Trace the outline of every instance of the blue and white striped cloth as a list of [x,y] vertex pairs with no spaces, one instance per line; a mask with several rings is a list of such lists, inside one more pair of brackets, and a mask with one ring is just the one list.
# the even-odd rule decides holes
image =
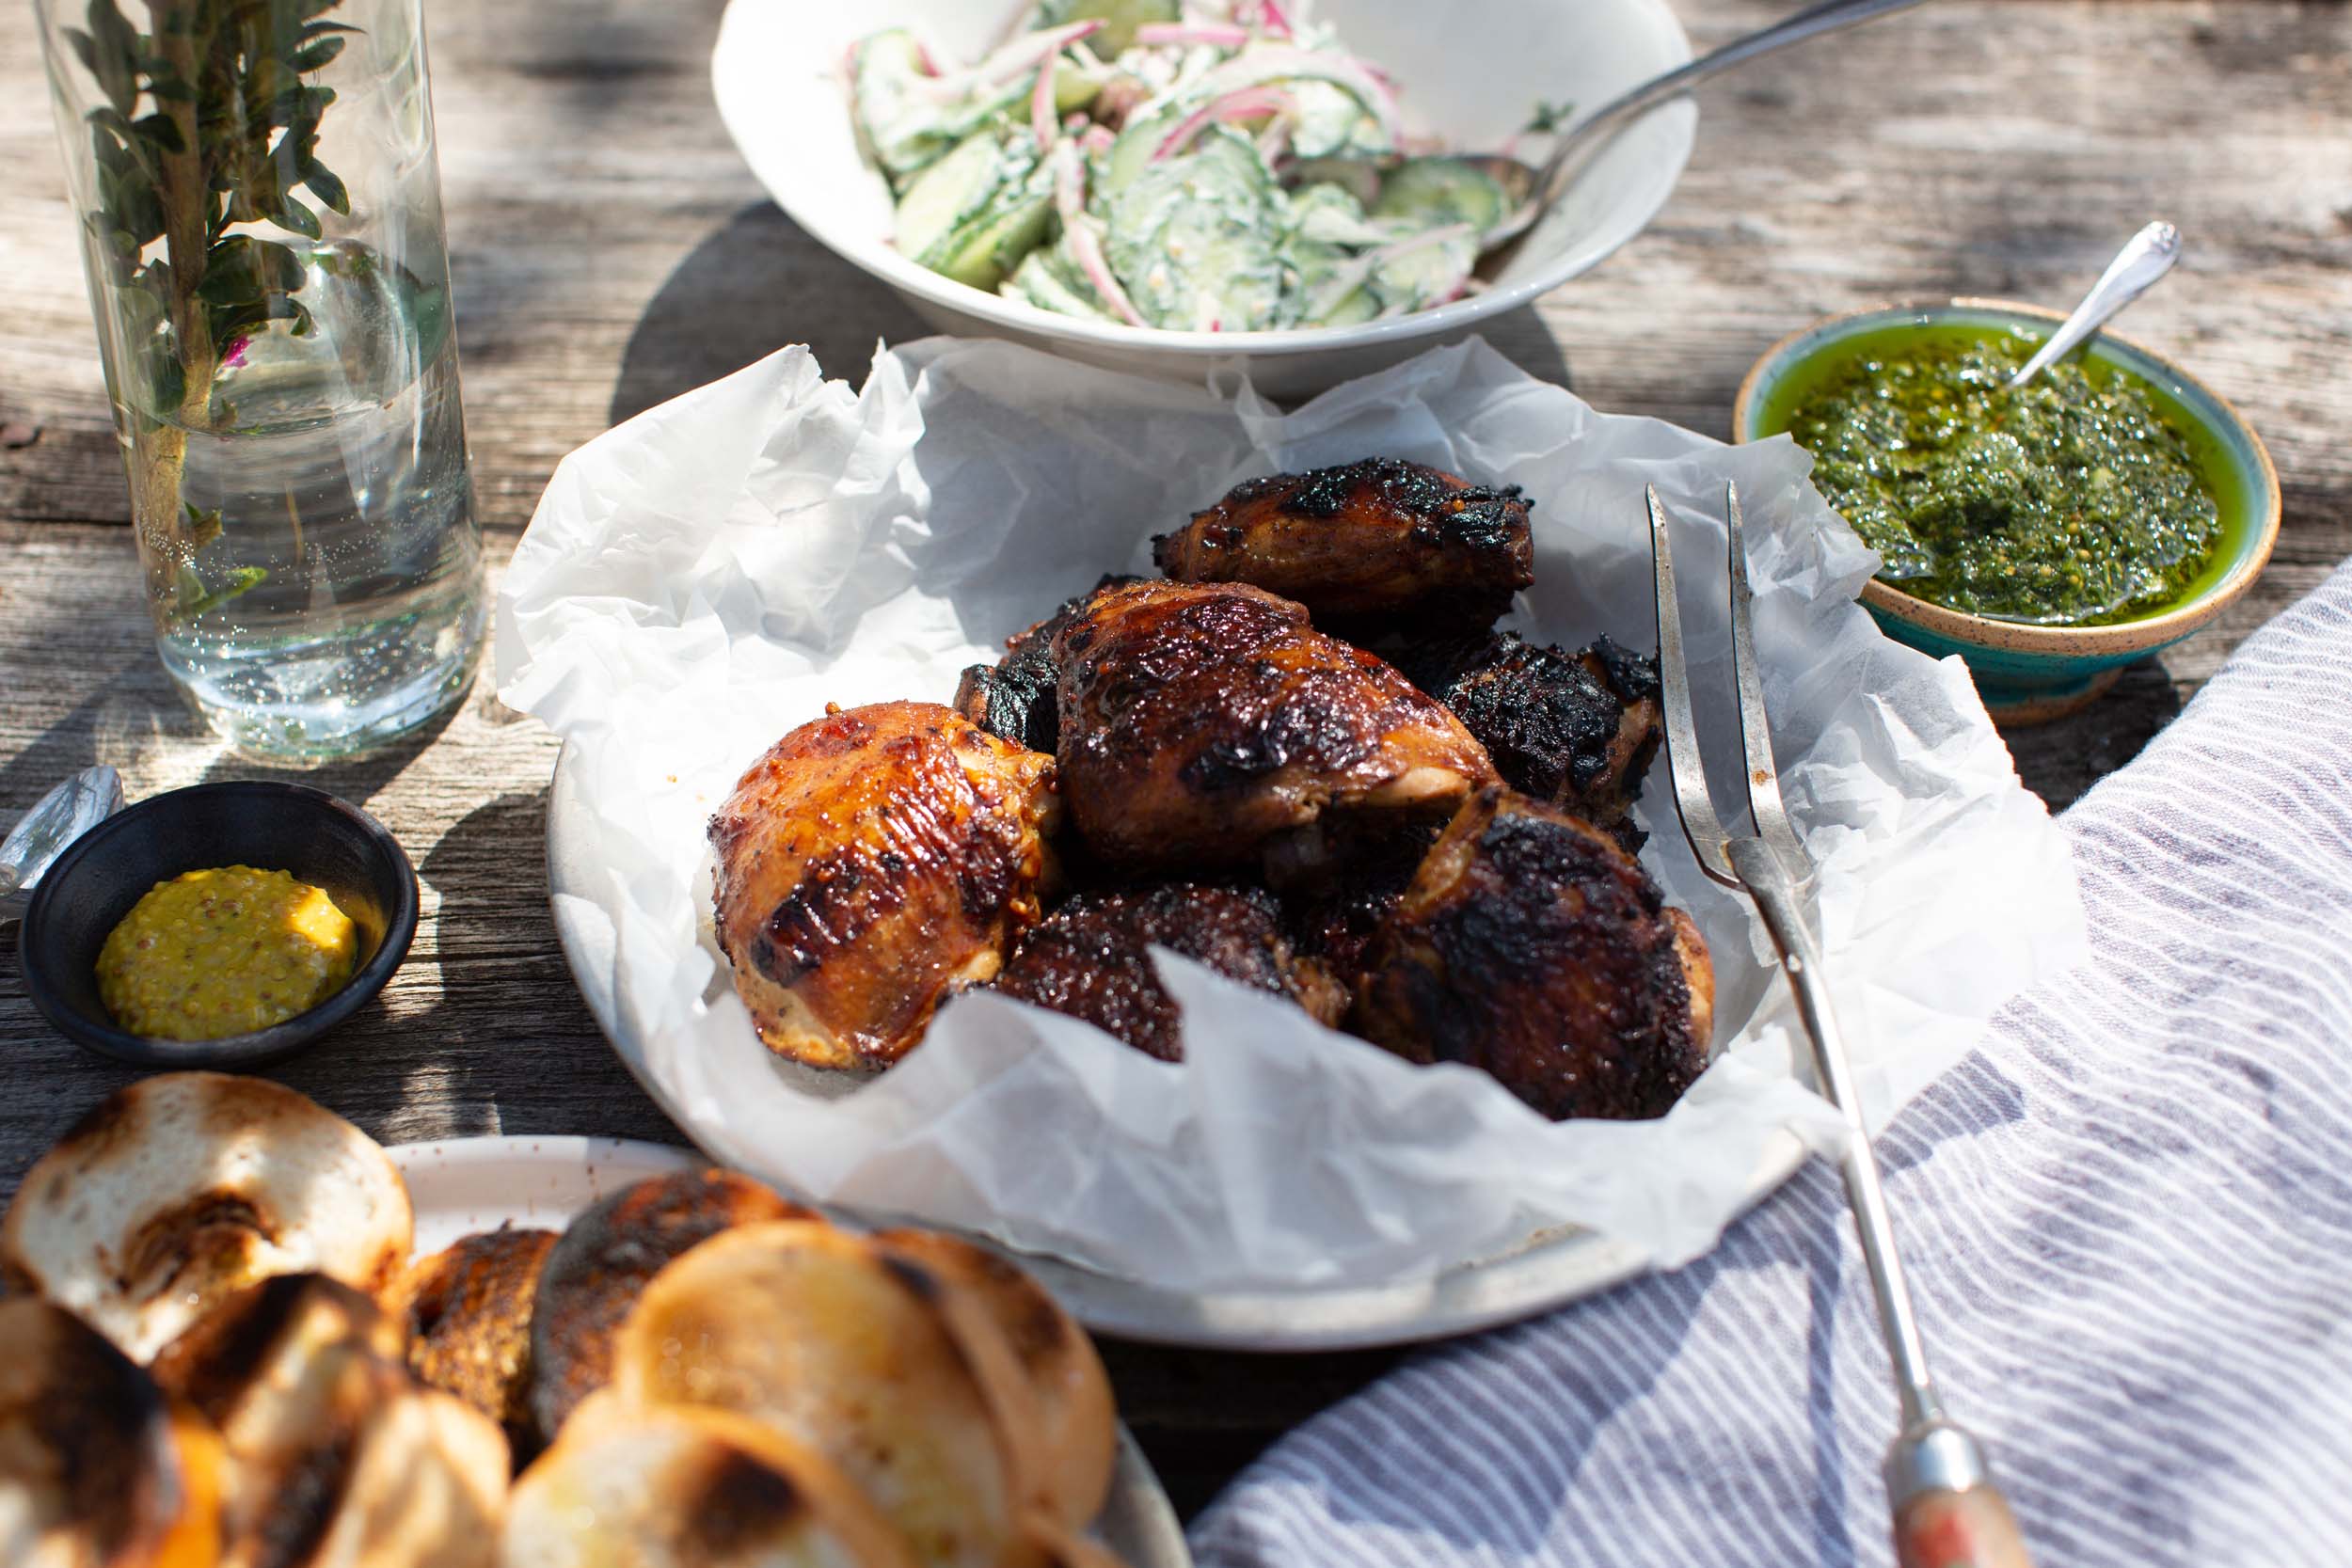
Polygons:
[[[2352,564],[2256,635],[2146,752],[2066,814],[2093,931],[2094,962],[2010,1006],[1978,1053],[1903,1112],[1879,1141],[1931,1360],[1955,1415],[1983,1436],[2042,1568],[2217,1568],[2352,1564]],[[1891,1388],[1864,1271],[1834,1172],[1817,1162],[1692,1267],[1422,1358],[1283,1439],[1200,1518],[1193,1537],[1203,1568],[1471,1564],[1841,1568],[1891,1561],[1878,1464],[1895,1427]]]

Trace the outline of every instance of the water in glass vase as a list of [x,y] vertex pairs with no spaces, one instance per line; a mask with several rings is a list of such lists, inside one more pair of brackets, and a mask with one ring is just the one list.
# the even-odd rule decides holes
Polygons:
[[[177,410],[118,409],[128,444],[161,658],[209,722],[240,752],[299,761],[351,754],[415,727],[460,698],[472,675],[483,630],[481,554],[460,410],[456,353],[445,288],[424,286],[358,245],[322,244],[303,248],[306,333],[277,321],[223,349],[201,429]],[[176,528],[160,517],[173,491],[154,479],[178,470]]]

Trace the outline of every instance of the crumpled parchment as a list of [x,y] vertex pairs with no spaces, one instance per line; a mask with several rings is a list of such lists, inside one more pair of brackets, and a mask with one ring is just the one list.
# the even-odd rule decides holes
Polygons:
[[1720,801],[1741,800],[1724,589],[1723,484],[1740,485],[1756,585],[1755,626],[1788,800],[1820,868],[1818,910],[1831,979],[1876,1123],[1966,1052],[2000,1003],[2083,952],[2082,918],[2065,843],[2015,772],[1963,670],[1888,641],[1853,600],[1876,561],[1805,482],[1810,459],[1785,438],[1733,449],[1654,420],[1603,415],[1473,341],[1343,387],[1286,417],[1244,388],[1188,388],[1084,367],[1004,343],[931,340],[879,355],[862,392],[825,379],[805,348],[790,348],[606,433],[561,464],[504,579],[496,648],[501,696],[562,733],[616,949],[612,973],[585,978],[615,999],[622,1044],[710,1152],[818,1199],[959,1227],[1170,1290],[1362,1283],[1428,1275],[1565,1223],[1599,1229],[1668,1266],[1701,1253],[1748,1200],[1789,1132],[1828,1148],[1837,1123],[1792,1068],[1793,1011],[1749,906],[1704,879],[1677,828],[1661,760],[1642,806],[1648,866],[1705,930],[1718,971],[1718,1061],[1671,1115],[1654,1123],[1545,1122],[1477,1071],[1411,1066],[1166,953],[1161,968],[1186,1018],[1188,1062],[1157,1063],[1073,1021],[979,992],[946,1007],[920,1050],[858,1087],[774,1061],[757,1040],[709,934],[707,818],[754,756],[831,702],[949,698],[959,671],[1110,570],[1150,571],[1149,540],[1245,477],[1391,453],[1525,489],[1535,500],[1536,580],[1507,624],[1573,648],[1603,633],[1640,649],[1656,644],[1642,486],[1656,483],[1672,508],[1698,707]]

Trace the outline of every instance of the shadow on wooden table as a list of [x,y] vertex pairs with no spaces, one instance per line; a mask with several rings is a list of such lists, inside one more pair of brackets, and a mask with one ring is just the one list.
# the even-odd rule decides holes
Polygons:
[[2152,658],[2127,666],[2116,687],[2087,711],[2049,724],[2002,730],[2023,783],[2058,813],[2071,805],[2105,776],[2127,764],[2183,709],[2182,698],[2168,671]]
[[[662,284],[630,335],[608,414],[613,425],[733,372],[788,343],[807,342],[827,375],[861,384],[878,342],[901,343],[931,332],[890,288],[833,254],[772,204],[764,202],[744,208],[695,247]],[[1533,306],[1505,313],[1484,325],[1481,332],[1495,347],[1540,380],[1570,386],[1570,370],[1558,343]]]
[[807,342],[827,375],[860,384],[879,341],[900,342],[926,335],[929,329],[888,287],[832,253],[770,202],[746,207],[695,247],[663,283],[639,321],[627,346],[608,416],[614,424],[742,367],[788,343]]

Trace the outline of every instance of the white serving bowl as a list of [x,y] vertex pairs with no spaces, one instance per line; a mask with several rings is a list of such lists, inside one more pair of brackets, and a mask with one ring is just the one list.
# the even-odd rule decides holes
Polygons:
[[[730,0],[713,55],[713,83],[721,116],[755,173],[792,221],[834,252],[893,286],[924,319],[946,333],[1007,338],[1090,363],[1198,383],[1214,369],[1241,369],[1268,396],[1305,395],[1476,332],[1484,323],[1592,268],[1641,230],[1665,202],[1692,149],[1696,109],[1687,102],[1654,112],[1609,147],[1485,292],[1431,310],[1350,326],[1224,334],[1139,328],[1061,316],[965,286],[921,267],[892,245],[893,210],[885,182],[861,159],[838,68],[855,40],[889,25],[912,25],[958,60],[984,54],[1006,22],[1005,0]],[[1664,0],[1467,0],[1442,8],[1422,0],[1319,0],[1312,14],[1398,81],[1409,126],[1439,134],[1454,150],[1495,150],[1544,103],[1593,106],[1690,57],[1689,41]]]

